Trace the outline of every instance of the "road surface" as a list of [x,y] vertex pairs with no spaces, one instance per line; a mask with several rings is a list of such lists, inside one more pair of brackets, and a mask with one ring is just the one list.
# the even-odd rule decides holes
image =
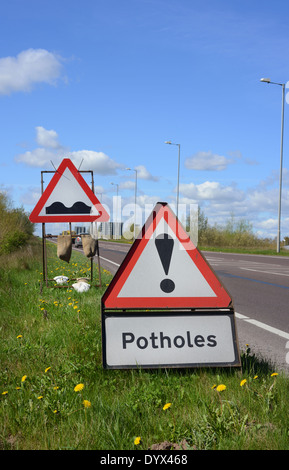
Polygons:
[[[246,349],[246,344],[250,346],[252,352],[275,365],[279,369],[289,373],[289,257],[235,254],[207,252],[203,252],[203,254],[223,284],[229,292],[233,300],[235,311],[239,344],[242,351]],[[100,241],[100,265],[114,275],[129,249],[130,245],[120,243]]]

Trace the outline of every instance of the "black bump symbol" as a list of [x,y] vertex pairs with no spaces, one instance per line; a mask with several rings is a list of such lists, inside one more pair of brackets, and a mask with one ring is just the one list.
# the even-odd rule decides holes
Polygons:
[[[174,243],[172,237],[167,234],[161,234],[155,238],[155,243],[162,265],[166,275],[168,275]],[[166,278],[161,281],[160,286],[161,290],[166,293],[171,293],[175,288],[174,282],[170,279]]]

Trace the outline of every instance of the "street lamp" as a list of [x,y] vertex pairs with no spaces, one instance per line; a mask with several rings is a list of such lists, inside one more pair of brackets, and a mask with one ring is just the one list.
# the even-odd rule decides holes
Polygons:
[[177,206],[176,213],[178,219],[178,214],[179,196],[179,182],[180,164],[180,144],[176,143],[172,143],[171,141],[165,141],[165,144],[174,145],[178,146],[178,169],[177,186]]
[[284,108],[285,88],[285,84],[283,83],[279,83],[273,82],[268,78],[261,78],[260,81],[263,82],[270,84],[274,84],[277,85],[282,86],[282,100],[281,123],[281,134],[280,157],[280,164],[279,187],[279,193],[278,216],[278,222],[277,245],[277,253],[281,252],[280,251],[280,236],[281,228],[280,230],[281,224],[281,207],[282,185],[282,176],[283,154],[283,145],[284,123]]
[[137,171],[136,169],[126,168],[126,170],[131,171],[135,171],[135,205],[134,222],[134,240],[136,237],[136,210],[137,194]]

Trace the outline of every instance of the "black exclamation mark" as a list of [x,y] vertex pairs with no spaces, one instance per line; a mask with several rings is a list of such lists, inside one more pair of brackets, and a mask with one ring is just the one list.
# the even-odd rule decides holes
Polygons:
[[[162,263],[162,265],[166,275],[168,275],[174,243],[173,238],[167,234],[162,234],[157,236],[155,240],[156,247],[160,258]],[[166,293],[171,293],[175,289],[175,285],[172,280],[167,278],[162,280],[160,284],[161,290]]]

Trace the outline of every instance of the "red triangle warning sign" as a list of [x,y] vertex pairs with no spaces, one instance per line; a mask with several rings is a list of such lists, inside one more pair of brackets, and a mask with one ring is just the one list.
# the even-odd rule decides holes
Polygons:
[[29,217],[30,221],[34,223],[43,222],[41,223],[68,222],[109,221],[109,215],[70,159],[65,158],[62,161]]
[[190,238],[170,208],[167,203],[157,203],[139,235],[133,244],[102,298],[104,308],[126,309],[169,308],[228,308],[232,302],[231,297],[199,250],[195,247]]

